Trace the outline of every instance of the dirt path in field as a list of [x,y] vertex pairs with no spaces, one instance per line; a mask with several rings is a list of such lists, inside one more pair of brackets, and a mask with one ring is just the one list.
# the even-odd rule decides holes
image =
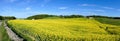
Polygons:
[[0,20],[0,27],[2,23]]
[[[0,34],[0,41],[1,41],[2,38]],[[0,19],[0,27],[2,23]]]
[[5,22],[4,21],[4,25],[7,33],[12,41],[23,41],[23,39],[19,37],[17,36],[19,35],[17,35],[9,28]]

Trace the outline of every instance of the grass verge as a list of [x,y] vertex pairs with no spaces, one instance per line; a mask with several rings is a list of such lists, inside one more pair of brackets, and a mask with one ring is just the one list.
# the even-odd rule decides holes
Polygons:
[[7,33],[6,32],[5,27],[4,29],[4,24],[2,23],[0,27],[0,41],[11,41]]

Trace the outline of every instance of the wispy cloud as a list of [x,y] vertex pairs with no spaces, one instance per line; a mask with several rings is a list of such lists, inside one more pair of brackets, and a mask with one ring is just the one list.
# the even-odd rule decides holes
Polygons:
[[115,8],[103,6],[98,5],[94,4],[79,4],[79,6],[95,6],[100,8],[109,9],[115,9]]
[[69,7],[59,7],[58,9],[64,10],[68,8]]
[[25,10],[31,10],[31,8],[30,7],[26,7]]
[[105,12],[105,10],[95,10],[93,11],[101,12]]
[[114,9],[116,8],[108,7],[103,7],[101,8],[108,9]]
[[98,13],[92,12],[82,12],[80,13],[91,15],[98,15]]
[[13,8],[9,7],[3,7],[1,10],[3,11],[1,12],[0,13],[6,16],[7,15],[13,15],[13,13],[11,13],[15,10]]
[[97,6],[94,4],[79,4],[79,6]]

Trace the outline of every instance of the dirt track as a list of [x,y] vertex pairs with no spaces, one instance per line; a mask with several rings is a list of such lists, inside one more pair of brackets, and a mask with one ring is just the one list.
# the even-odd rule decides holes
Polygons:
[[0,27],[2,23],[0,20]]
[[[0,27],[2,23],[0,20]],[[1,41],[1,37],[2,38],[0,34],[0,41]]]
[[12,41],[23,41],[23,39],[19,37],[17,36],[19,35],[17,35],[9,28],[5,22],[4,23],[5,28],[7,32],[7,33]]

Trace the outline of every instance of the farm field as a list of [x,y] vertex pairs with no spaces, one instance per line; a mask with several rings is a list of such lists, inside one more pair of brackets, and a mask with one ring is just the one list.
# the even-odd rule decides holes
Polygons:
[[[106,27],[110,26],[113,27],[113,26],[117,28],[120,26],[116,26],[107,24],[103,24],[93,19],[79,18],[71,18],[69,19],[48,19],[32,20],[12,20],[8,21],[8,26],[12,28],[13,32],[14,31],[26,40],[29,41],[119,41],[120,39],[119,33],[117,31],[116,34],[111,31],[112,30],[108,28],[106,31]],[[112,33],[114,34],[111,34]]]
[[95,18],[96,20],[100,22],[105,24],[109,24],[113,25],[120,26],[120,19],[115,19],[103,18]]
[[100,22],[106,26],[107,28],[108,26],[108,31],[112,33],[112,34],[116,34],[120,35],[120,19],[115,19],[103,18],[96,18],[96,20]]

